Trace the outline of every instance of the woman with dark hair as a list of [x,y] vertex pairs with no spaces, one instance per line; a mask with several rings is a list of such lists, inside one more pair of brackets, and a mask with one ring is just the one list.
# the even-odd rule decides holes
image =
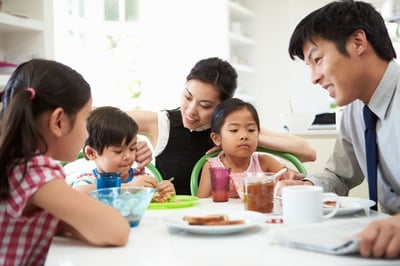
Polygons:
[[[185,86],[181,98],[181,107],[174,109],[157,112],[132,110],[128,112],[140,126],[138,134],[146,136],[154,147],[154,154],[157,168],[165,178],[175,177],[174,183],[177,194],[190,194],[190,175],[193,168],[198,159],[214,146],[210,136],[210,125],[213,111],[218,104],[233,97],[237,84],[237,74],[235,70],[228,62],[215,57],[199,60],[187,76]],[[276,149],[293,153],[303,161],[315,161],[315,152],[306,141],[301,138],[287,134],[272,132],[261,128],[259,140],[260,146]]]

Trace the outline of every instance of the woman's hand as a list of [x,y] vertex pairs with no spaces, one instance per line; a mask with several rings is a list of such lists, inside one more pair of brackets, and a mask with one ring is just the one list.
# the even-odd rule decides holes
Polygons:
[[136,153],[136,159],[135,159],[138,164],[137,163],[136,169],[142,174],[144,174],[145,166],[152,161],[152,152],[148,145],[146,141],[139,141],[137,142]]
[[212,152],[220,151],[221,150],[220,146],[215,146],[213,147],[207,151],[206,152],[207,155],[210,154],[214,153]]

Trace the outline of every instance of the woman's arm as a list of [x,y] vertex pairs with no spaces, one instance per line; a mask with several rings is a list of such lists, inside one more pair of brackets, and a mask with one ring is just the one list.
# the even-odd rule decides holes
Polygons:
[[[138,125],[139,129],[138,130],[138,134],[146,137],[153,147],[154,150],[158,141],[158,117],[157,113],[152,111],[136,110],[131,110],[126,113],[133,118]],[[136,162],[138,162],[136,169],[140,171],[141,174],[144,174],[144,169],[147,164],[152,161],[153,157],[151,149],[147,145],[147,141],[138,141],[136,153]]]
[[260,132],[259,139],[259,146],[266,148],[287,152],[291,153],[296,156],[299,160],[303,162],[312,161],[316,161],[316,152],[306,140],[298,136],[292,135],[285,133],[281,133],[275,132],[262,128]]
[[127,114],[133,118],[138,125],[139,128],[138,133],[140,135],[146,136],[149,140],[153,147],[153,149],[156,145],[158,140],[158,117],[157,113],[152,111],[138,110],[129,110],[131,111],[127,111]]

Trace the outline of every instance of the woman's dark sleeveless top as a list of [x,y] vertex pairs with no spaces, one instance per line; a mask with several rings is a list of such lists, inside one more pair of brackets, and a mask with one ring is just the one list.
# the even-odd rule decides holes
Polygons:
[[[164,179],[167,179],[171,177],[175,178],[173,182],[177,195],[191,195],[190,186],[190,175],[195,164],[205,153],[208,150],[214,145],[210,137],[210,129],[202,131],[191,131],[184,127],[181,122],[177,125],[171,124],[171,119],[169,115],[170,125],[170,129],[168,142],[163,152],[156,157],[156,167],[161,173]],[[180,121],[183,121],[179,110],[174,110],[174,112],[179,112]],[[175,113],[174,116],[179,115]]]

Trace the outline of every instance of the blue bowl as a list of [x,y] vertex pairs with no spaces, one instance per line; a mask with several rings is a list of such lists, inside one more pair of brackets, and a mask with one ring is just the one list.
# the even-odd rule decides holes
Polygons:
[[109,188],[97,189],[89,192],[91,197],[103,203],[111,206],[119,211],[128,221],[131,227],[134,227],[138,225],[143,215],[151,201],[153,195],[157,190],[153,188],[143,187],[113,187]]

